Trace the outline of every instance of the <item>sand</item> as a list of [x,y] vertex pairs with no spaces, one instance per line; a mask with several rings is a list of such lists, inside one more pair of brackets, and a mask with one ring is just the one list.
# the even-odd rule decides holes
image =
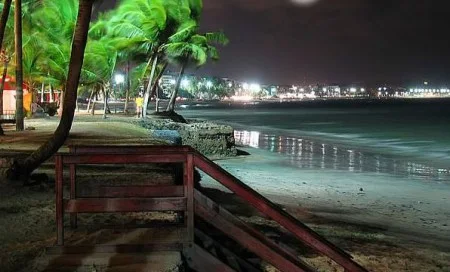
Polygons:
[[[258,149],[242,148],[252,155],[216,161],[221,166],[282,207],[315,230],[355,256],[356,260],[372,271],[450,271],[450,198],[448,186],[441,184],[428,184],[416,182],[401,177],[395,178],[380,174],[362,174],[325,170],[321,171],[303,170],[290,166],[285,156]],[[0,251],[0,266],[3,271],[18,271],[43,252],[43,248],[54,244],[55,229],[54,222],[54,193],[51,186],[24,187],[3,184],[0,188],[0,242],[3,246]],[[202,173],[202,185],[208,195],[245,221],[255,225],[270,237],[293,248],[309,262],[324,271],[340,271],[330,261],[306,249],[273,222],[262,217]],[[146,130],[111,119],[104,122],[98,117],[83,116],[76,119],[69,142],[98,143],[148,143],[148,134]],[[32,126],[36,129],[20,133],[6,131],[7,136],[1,139],[0,150],[31,150],[46,139],[57,125],[57,118],[44,120],[27,120],[26,127]],[[46,164],[39,170],[51,175],[53,170],[52,164]]]

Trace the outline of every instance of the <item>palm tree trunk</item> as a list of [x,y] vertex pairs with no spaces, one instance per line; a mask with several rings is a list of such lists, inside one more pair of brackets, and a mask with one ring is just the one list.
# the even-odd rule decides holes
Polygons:
[[4,63],[4,67],[1,81],[0,86],[0,116],[3,112],[3,93],[6,80],[6,78],[8,67],[8,62],[5,61]]
[[16,68],[16,131],[24,131],[24,120],[23,97],[23,72],[22,39],[22,0],[15,0],[15,17],[14,15],[15,23],[15,46]]
[[152,66],[151,73],[149,77],[149,82],[148,82],[146,91],[145,91],[143,108],[142,113],[143,118],[145,118],[147,115],[148,103],[149,105],[151,90],[152,86],[153,78],[155,74],[156,68],[158,61],[158,56],[156,52],[155,55]]
[[0,23],[0,49],[3,48],[3,43],[4,35],[8,19],[10,11],[12,0],[5,0],[1,16]]
[[131,83],[130,82],[130,75],[129,77],[130,71],[130,62],[128,59],[127,64],[126,77],[127,83],[126,88],[126,95],[124,109],[124,113],[126,114],[128,113],[128,109],[129,97]]
[[91,103],[92,97],[93,99],[94,91],[96,89],[92,89],[88,102],[87,109],[87,113],[89,113]]
[[69,134],[73,120],[79,80],[83,63],[85,50],[87,41],[87,37],[92,11],[93,0],[80,0],[77,22],[73,39],[68,76],[65,89],[66,93],[64,97],[64,105],[65,105],[59,125],[51,138],[28,157],[26,159],[19,161],[8,171],[11,178],[22,178],[27,176],[55,153],[63,145]]
[[166,69],[168,65],[168,62],[165,62],[160,72],[154,82],[152,88],[151,94],[150,98],[151,97],[155,96],[156,98],[155,108],[155,112],[159,112],[159,91],[158,93],[159,82]]
[[54,96],[53,98],[54,91],[53,93],[53,88],[52,84],[49,84],[49,102],[53,103],[54,101]]
[[106,119],[107,115],[106,117],[107,111],[107,92],[104,87],[105,86],[102,86],[102,90],[104,98],[104,104],[103,119]]
[[178,78],[176,83],[175,88],[172,94],[168,105],[166,111],[171,112],[173,112],[175,107],[176,99],[178,95],[179,88],[181,83],[181,80],[184,74],[185,69],[187,65],[187,62],[184,62],[181,67]]
[[42,82],[41,89],[41,95],[40,102],[43,103],[44,101],[45,84],[46,83]]

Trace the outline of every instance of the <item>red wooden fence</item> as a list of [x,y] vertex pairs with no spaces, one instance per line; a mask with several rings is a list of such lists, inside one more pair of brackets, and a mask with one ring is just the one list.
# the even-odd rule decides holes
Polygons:
[[[354,261],[350,255],[325,239],[216,164],[190,147],[186,146],[72,146],[69,153],[58,153],[55,158],[56,168],[56,201],[57,245],[64,246],[64,235],[63,220],[65,211],[71,214],[71,226],[76,227],[76,213],[117,212],[161,211],[185,211],[185,225],[187,232],[187,239],[183,241],[184,249],[193,251],[192,256],[206,256],[204,252],[194,244],[194,213],[206,220],[241,244],[281,270],[286,271],[314,271],[311,267],[299,260],[294,253],[280,247],[275,243],[268,239],[261,233],[239,220],[198,192],[194,192],[194,171],[196,167],[216,180],[261,212],[275,221],[293,234],[302,242],[324,255],[330,258],[343,267],[346,271],[359,272],[368,271]],[[180,163],[184,164],[183,186],[143,187],[124,186],[119,188],[105,188],[102,192],[102,198],[96,199],[81,199],[76,196],[76,168],[78,164],[133,164],[135,163]],[[63,175],[64,165],[70,165],[70,200],[63,200]],[[209,260],[210,265],[217,265],[217,262]],[[194,260],[193,266],[200,264]]]

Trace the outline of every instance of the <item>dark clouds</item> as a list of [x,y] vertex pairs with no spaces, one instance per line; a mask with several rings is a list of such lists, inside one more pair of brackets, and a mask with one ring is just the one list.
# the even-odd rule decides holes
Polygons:
[[219,63],[203,68],[200,72],[270,82],[290,83],[304,81],[310,82],[319,81],[390,81],[395,83],[424,78],[439,81],[445,81],[448,74],[450,57],[447,25],[446,21],[450,14],[449,9],[450,5],[443,1],[399,0],[322,0],[308,7],[301,7],[288,0],[204,0],[205,8],[202,27],[206,30],[223,29],[230,37],[232,43],[223,50],[222,59]]

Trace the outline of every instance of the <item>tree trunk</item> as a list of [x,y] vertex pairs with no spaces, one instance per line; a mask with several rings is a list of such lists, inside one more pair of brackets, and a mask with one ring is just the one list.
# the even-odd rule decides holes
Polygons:
[[95,89],[92,89],[89,99],[87,107],[87,113],[89,113],[91,102],[92,99],[94,94]]
[[0,115],[3,114],[3,93],[6,80],[6,78],[8,67],[8,62],[5,61],[4,63],[4,67],[1,81],[0,86]]
[[4,48],[3,47],[3,43],[4,35],[8,19],[10,11],[12,0],[5,0],[1,16],[0,23],[0,49]]
[[146,91],[145,91],[143,108],[142,111],[142,116],[144,119],[147,115],[148,103],[149,105],[151,91],[153,79],[158,61],[158,57],[159,56],[155,55],[152,66],[151,73],[149,77],[149,82],[148,82]]
[[95,114],[95,109],[98,98],[98,95],[99,89],[98,87],[94,95],[94,98],[92,106],[92,110],[91,113],[93,117]]
[[54,96],[53,98],[54,91],[53,93],[53,88],[52,84],[49,84],[49,90],[50,88],[49,93],[49,102],[53,103],[54,101]]
[[104,98],[104,104],[103,119],[106,119],[107,118],[106,114],[107,116],[107,92],[105,88],[103,87],[105,86],[102,86],[102,90]]
[[168,65],[168,62],[165,62],[153,85],[151,95],[151,97],[155,96],[156,98],[155,111],[158,112],[159,112],[159,89],[158,91],[159,82],[166,69]]
[[41,95],[40,102],[42,103],[44,102],[44,98],[45,86],[44,81],[41,86]]
[[11,178],[29,177],[28,175],[54,154],[63,145],[69,134],[73,120],[79,80],[83,63],[85,50],[87,41],[87,37],[91,16],[93,0],[80,0],[77,22],[74,33],[69,67],[68,78],[65,87],[66,93],[64,97],[64,107],[61,120],[56,130],[51,138],[28,157],[24,160],[19,161],[15,163],[9,172]]
[[15,49],[16,71],[16,131],[24,131],[24,119],[23,96],[23,72],[22,39],[22,0],[15,0],[15,18]]
[[176,99],[178,95],[178,93],[182,78],[184,74],[185,69],[187,64],[187,62],[186,62],[182,64],[181,69],[179,73],[175,87],[175,88],[172,94],[168,105],[166,111],[171,112],[173,112],[175,107]]
[[58,115],[61,119],[62,116],[62,113],[64,109],[64,102],[65,90],[60,90],[58,101]]
[[126,88],[126,93],[124,109],[124,113],[127,114],[128,114],[128,109],[129,97],[131,85],[130,78],[129,73],[130,75],[130,62],[128,59],[127,63],[126,76],[127,83]]

